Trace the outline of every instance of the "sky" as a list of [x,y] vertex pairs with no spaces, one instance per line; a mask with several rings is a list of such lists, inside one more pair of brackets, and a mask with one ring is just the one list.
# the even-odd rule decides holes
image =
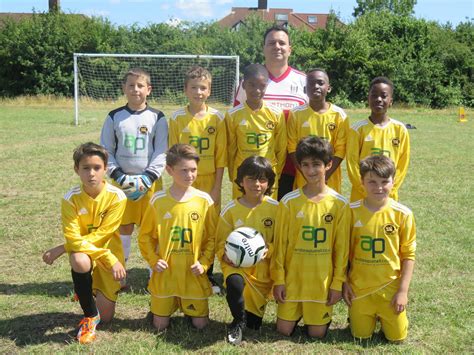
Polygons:
[[[121,0],[60,0],[60,5],[63,12],[84,14],[90,16],[100,16],[108,18],[111,22],[117,25],[129,25],[136,24],[140,26],[145,26],[151,23],[158,23],[162,22],[175,23],[181,20],[190,21],[210,21],[219,19],[227,15],[233,7],[257,7],[258,0]],[[474,0],[418,0],[415,9],[415,17],[438,21],[443,24],[449,22],[454,26],[468,19],[474,21]],[[352,13],[357,0],[268,0],[268,8],[292,8],[294,12],[327,13],[331,10],[335,11],[343,22],[348,23],[353,20]],[[48,0],[0,0],[0,12],[31,12],[33,8],[38,12],[48,11]]]

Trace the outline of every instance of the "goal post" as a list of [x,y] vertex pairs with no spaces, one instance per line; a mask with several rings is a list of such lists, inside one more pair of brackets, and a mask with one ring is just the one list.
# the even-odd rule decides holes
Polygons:
[[199,65],[209,70],[212,76],[212,86],[211,95],[207,101],[211,104],[231,105],[236,87],[239,81],[239,56],[199,55],[132,54],[74,53],[74,100],[75,124],[79,125],[80,109],[80,100],[85,99],[102,101],[115,101],[123,98],[122,87],[122,78],[130,68],[141,68],[150,73],[152,89],[149,101],[158,106],[163,104],[186,105],[186,99],[184,92],[184,77],[187,70],[193,66]]

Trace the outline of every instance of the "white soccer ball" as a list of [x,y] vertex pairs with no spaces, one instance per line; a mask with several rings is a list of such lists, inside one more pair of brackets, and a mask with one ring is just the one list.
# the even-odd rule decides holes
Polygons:
[[237,267],[249,267],[254,265],[261,260],[266,250],[264,238],[260,232],[250,227],[239,227],[230,233],[225,244],[225,253],[228,259]]

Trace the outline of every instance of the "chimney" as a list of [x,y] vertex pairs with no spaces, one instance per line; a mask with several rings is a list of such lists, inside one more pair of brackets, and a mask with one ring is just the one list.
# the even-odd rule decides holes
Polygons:
[[266,0],[259,0],[258,3],[258,10],[267,10],[267,5],[268,1]]
[[60,8],[60,0],[49,0],[49,12],[51,13],[55,12],[59,12]]

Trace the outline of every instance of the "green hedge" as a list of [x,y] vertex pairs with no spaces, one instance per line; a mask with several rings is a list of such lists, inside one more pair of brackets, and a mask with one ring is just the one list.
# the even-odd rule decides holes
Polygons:
[[[473,67],[474,26],[469,20],[454,27],[408,16],[401,16],[386,12],[369,12],[345,27],[338,25],[333,15],[326,29],[312,33],[291,28],[293,50],[291,64],[303,71],[315,67],[322,67],[328,71],[333,88],[332,99],[344,106],[366,102],[369,81],[375,76],[386,75],[395,82],[395,101],[403,103],[425,105],[438,108],[454,105],[474,106]],[[183,23],[176,28],[163,24],[153,24],[143,28],[136,26],[115,26],[105,19],[63,14],[36,13],[30,18],[17,22],[7,19],[0,27],[0,96],[48,94],[73,96],[73,52],[190,54],[240,55],[241,69],[251,62],[263,62],[262,45],[262,34],[269,24],[253,17],[236,31],[221,28],[217,23]]]

